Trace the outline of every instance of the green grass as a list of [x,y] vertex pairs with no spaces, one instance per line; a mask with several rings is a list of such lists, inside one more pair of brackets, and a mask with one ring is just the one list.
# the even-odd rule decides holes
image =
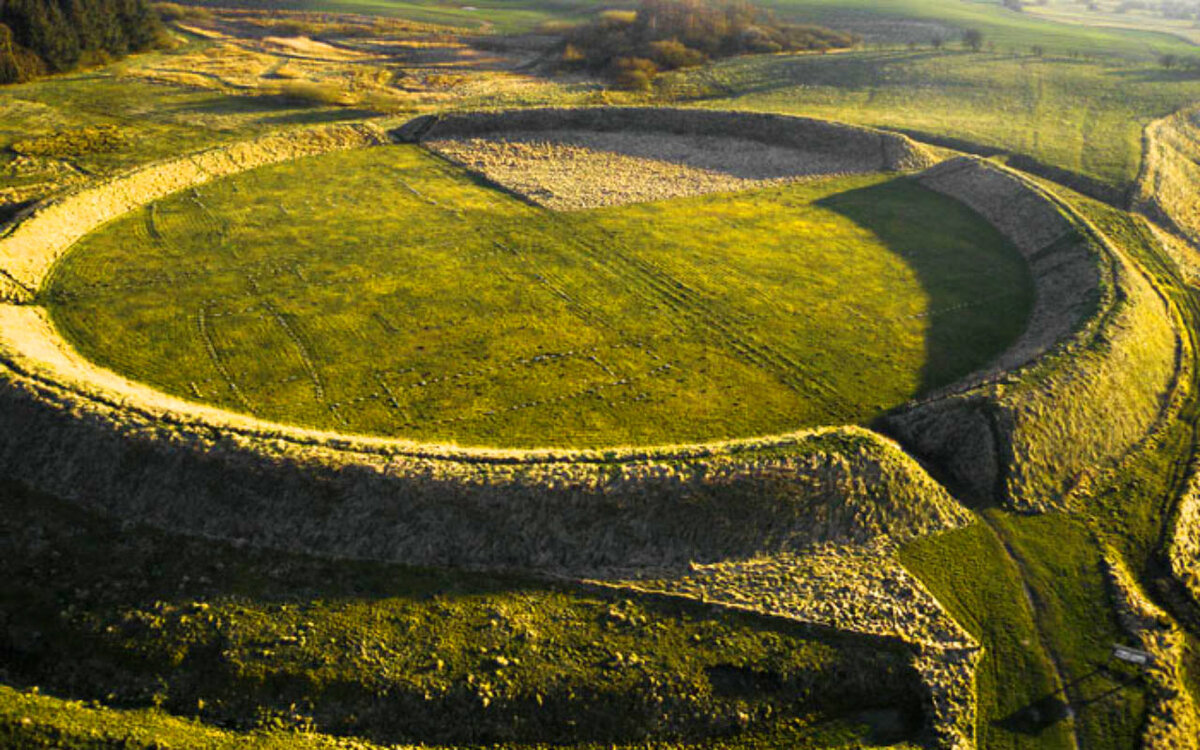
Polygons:
[[1006,555],[999,539],[987,524],[977,523],[970,527],[916,540],[901,549],[901,560],[928,588],[953,617],[980,642],[984,650],[977,674],[978,708],[978,735],[981,747],[991,750],[1006,748],[1071,748],[1069,731],[1064,723],[1032,719],[1028,707],[1050,708],[1054,700],[1063,698],[1055,692],[1054,668],[1039,641],[1032,610],[1024,594],[1019,570]]
[[[33,746],[88,747],[88,736],[133,734],[157,726],[167,737],[195,735],[214,747],[242,732],[302,731],[363,738],[369,741],[469,745],[561,743],[580,747],[704,742],[714,748],[803,747],[909,740],[920,727],[919,684],[903,647],[674,600],[636,597],[501,575],[415,569],[392,565],[315,560],[121,527],[44,496],[6,485],[0,496],[0,615],[5,623],[0,682],[24,691],[0,690],[0,744]],[[85,701],[84,707],[29,695],[32,685],[48,696]],[[53,744],[54,731],[78,735],[78,742]],[[171,716],[233,731],[219,733]],[[273,746],[279,738],[257,736],[261,746]]]
[[813,182],[761,191],[563,214],[536,209],[481,184],[414,147],[392,147],[326,156],[259,170],[184,193],[122,219],[86,239],[58,266],[45,299],[62,329],[90,358],[168,391],[276,420],[344,430],[473,443],[516,445],[604,445],[727,438],[867,419],[984,364],[1020,332],[1031,300],[1029,273],[1014,249],[969,209],[903,179],[873,176]]
[[762,56],[731,59],[706,68],[672,74],[661,79],[660,95],[709,107],[796,113],[944,138],[952,138],[1033,158],[1053,166],[1090,177],[1114,188],[1125,189],[1136,178],[1141,162],[1141,132],[1145,124],[1200,98],[1200,81],[1147,65],[999,54],[924,50],[866,51],[824,56]]
[[[903,19],[931,24],[949,41],[956,41],[961,31],[970,28],[981,30],[986,38],[1002,46],[1040,45],[1052,51],[1124,56],[1151,59],[1166,51],[1192,51],[1188,43],[1169,34],[1147,31],[1093,27],[1059,23],[1029,14],[1012,13],[994,2],[970,2],[962,0],[890,0],[885,4],[875,0],[768,0],[758,3],[775,11],[782,19],[861,31],[888,39],[907,39],[912,32],[899,24],[888,30],[885,24]],[[534,3],[529,0],[482,0],[468,4],[450,4],[433,0],[245,0],[240,4],[252,6],[396,16],[420,21],[472,26],[483,25],[504,32],[528,31],[544,21],[574,21],[586,18],[600,9],[637,6],[635,1],[561,0]]]
[[[1117,551],[1137,574],[1145,591],[1170,610],[1181,603],[1159,556],[1169,531],[1170,511],[1185,478],[1195,439],[1196,411],[1195,383],[1186,381],[1180,414],[1162,425],[1160,431],[1121,463],[1098,478],[1087,493],[1075,499],[1072,513],[1023,518],[991,508],[984,514],[1019,560],[1019,568],[1005,561],[994,540],[987,551],[943,542],[965,533],[957,532],[913,543],[905,552],[905,561],[967,627],[984,628],[984,641],[996,643],[999,680],[980,673],[980,700],[985,707],[1038,685],[1040,675],[1019,666],[1032,655],[1010,649],[1015,634],[1032,643],[1040,642],[1054,654],[1068,689],[1083,746],[1115,749],[1136,746],[1145,717],[1146,699],[1141,683],[1124,684],[1132,675],[1115,669],[1107,656],[1112,643],[1128,643],[1130,637],[1117,623],[1102,571],[1102,555],[1105,545]],[[1129,215],[1077,195],[1069,195],[1075,206],[1123,249],[1175,304],[1187,325],[1195,329],[1197,313],[1195,291],[1187,288],[1179,273],[1139,222]],[[959,574],[963,559],[972,567],[1001,566],[1024,577],[1036,604],[1033,634],[1027,625],[1011,627],[1012,596],[985,595],[987,582],[999,577],[994,573]],[[1194,694],[1197,659],[1194,638],[1185,659],[1184,679]],[[1195,622],[1194,611],[1174,609],[1183,622]],[[948,548],[939,557],[923,551],[942,543]],[[1010,742],[994,739],[987,746],[1010,747]],[[967,593],[946,585],[947,577]]]
[[15,144],[58,136],[63,139],[99,126],[115,129],[115,135],[89,149],[67,148],[58,156],[89,176],[104,176],[146,163],[272,131],[337,119],[358,119],[369,113],[351,108],[316,108],[296,105],[280,97],[236,95],[122,76],[120,69],[146,64],[170,53],[139,55],[102,70],[56,77],[20,85],[0,87],[0,189],[20,184],[20,177],[3,169],[17,156],[9,150]]

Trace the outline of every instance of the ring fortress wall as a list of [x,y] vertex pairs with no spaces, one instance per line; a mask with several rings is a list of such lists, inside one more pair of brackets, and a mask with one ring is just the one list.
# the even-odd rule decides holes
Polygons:
[[[1020,173],[975,157],[957,157],[917,173],[920,184],[966,203],[1013,242],[1029,264],[1035,286],[1035,304],[1025,333],[988,368],[885,416],[880,426],[939,469],[955,489],[978,501],[998,501],[1029,510],[1057,504],[1089,471],[1130,449],[1154,425],[1175,377],[1178,343],[1166,305],[1126,257],[1062,201]],[[556,109],[454,114],[416,118],[394,133],[399,140],[416,142],[517,132],[566,130],[645,131],[729,136],[843,155],[847,171],[913,171],[935,161],[923,147],[898,134],[780,115],[652,108]]]
[[975,158],[964,157],[943,163],[917,176],[923,185],[963,200],[1008,236],[1027,259],[1035,279],[1036,300],[1027,332],[989,369],[916,403],[900,407],[882,420],[884,429],[943,470],[956,489],[979,502],[997,501],[1025,511],[1054,507],[1093,470],[1126,452],[1147,434],[1163,411],[1177,373],[1180,342],[1165,302],[1124,254],[1066,204],[1024,176]]
[[[859,427],[836,427],[729,443],[605,451],[494,451],[341,435],[270,423],[173,398],[99,368],[72,351],[34,304],[0,305],[0,359],[5,364],[0,399],[0,470],[35,487],[129,518],[175,529],[291,549],[429,564],[527,567],[574,574],[617,567],[651,568],[761,554],[823,541],[856,542],[885,535],[902,538],[961,525],[970,517],[893,441]],[[917,179],[955,194],[979,190],[979,210],[1020,246],[1041,278],[1033,326],[996,365],[1000,369],[893,416],[893,430],[925,457],[933,456],[968,486],[986,487],[1002,478],[1018,491],[1054,495],[1062,472],[1051,456],[1061,450],[1074,468],[1120,454],[1153,423],[1158,398],[1170,379],[1174,340],[1163,309],[1119,252],[1072,224],[1069,210],[1008,170],[967,159],[930,170]],[[32,295],[54,262],[76,238],[135,205],[242,168],[343,148],[383,143],[379,132],[359,125],[293,132],[148,167],[41,207],[0,241],[0,267],[19,290]],[[929,156],[905,137],[801,118],[697,111],[600,109],[554,110],[418,119],[398,132],[410,140],[478,127],[597,122],[602,127],[661,127],[673,131],[730,129],[740,137],[775,137],[810,148],[848,149],[879,169],[925,164]],[[1104,422],[1115,392],[1128,402],[1111,431]],[[1025,237],[1036,219],[1057,223],[1042,236]],[[1013,200],[1025,208],[1019,220],[1005,218]]]
[[844,172],[910,171],[931,166],[936,160],[927,149],[906,136],[867,128],[802,117],[745,112],[641,107],[605,107],[601,108],[552,108],[431,115],[416,118],[392,132],[397,141],[416,143],[443,139],[500,134],[507,132],[591,131],[602,132],[638,132],[734,138],[840,157]]
[[[969,522],[964,511],[891,441],[862,428],[830,428],[732,443],[608,451],[488,451],[339,435],[274,424],[169,397],[104,370],[74,353],[35,304],[0,305],[0,354],[6,366],[0,405],[5,424],[22,426],[0,436],[0,468],[31,485],[119,515],[165,527],[291,549],[419,563],[538,568],[581,573],[615,567],[654,568],[757,554],[824,541],[860,542],[886,534],[900,539]],[[148,167],[42,206],[0,240],[0,264],[20,299],[31,300],[57,258],[88,231],[137,205],[238,170],[343,148],[372,146],[388,140],[378,130],[363,126],[336,126],[277,135]],[[888,152],[922,159],[920,148],[903,137],[797,118],[769,118],[779,138],[792,142],[811,128],[830,149],[843,141],[859,143],[875,161]],[[628,118],[624,111],[594,110],[584,117]],[[690,113],[660,114],[686,129]],[[723,127],[735,126],[737,117],[723,113]]]

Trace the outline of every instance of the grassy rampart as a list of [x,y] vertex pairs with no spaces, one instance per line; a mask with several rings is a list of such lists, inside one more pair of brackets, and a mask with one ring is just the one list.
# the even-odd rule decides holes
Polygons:
[[940,165],[922,176],[923,183],[959,196],[1008,235],[1031,262],[1038,296],[1027,333],[992,368],[933,398],[898,411],[883,420],[887,428],[941,468],[958,488],[982,503],[997,500],[1023,510],[1043,509],[1061,501],[1088,473],[1123,454],[1145,435],[1158,417],[1176,369],[1177,338],[1162,298],[1117,248],[1062,201],[1016,173],[981,160],[964,158]]
[[858,171],[904,171],[927,167],[936,161],[927,149],[903,135],[811,118],[743,112],[645,107],[602,107],[598,108],[552,108],[431,115],[414,119],[394,132],[399,140],[416,141],[477,136],[513,131],[535,132],[560,130],[629,131],[730,137],[841,156]]

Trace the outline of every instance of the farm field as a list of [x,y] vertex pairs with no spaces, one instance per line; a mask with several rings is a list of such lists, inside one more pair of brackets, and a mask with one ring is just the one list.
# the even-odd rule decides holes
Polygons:
[[658,84],[661,96],[713,108],[799,113],[912,133],[919,138],[950,139],[1030,157],[1048,165],[1082,175],[1120,193],[1132,184],[1141,166],[1141,137],[1146,124],[1200,98],[1200,80],[1156,67],[1032,55],[1022,54],[898,49],[822,56],[768,56],[736,58],[709,67],[665,75]]
[[[1184,39],[1154,30],[1069,26],[1029,14],[1014,13],[996,3],[955,0],[890,0],[886,3],[861,0],[773,0],[759,4],[776,12],[783,19],[856,31],[873,41],[907,42],[916,35],[924,43],[928,35],[937,34],[950,41],[967,28],[978,28],[999,44],[1024,47],[1038,44],[1061,53],[1075,52],[1152,59],[1166,51],[1187,51],[1190,47]],[[555,0],[551,2],[532,2],[528,0],[485,0],[470,4],[454,4],[433,0],[245,0],[235,3],[208,3],[214,5],[291,9],[318,12],[355,13],[401,17],[418,21],[480,28],[508,32],[523,32],[537,29],[540,25],[582,20],[603,8],[635,8],[636,2],[601,3],[596,0]]]
[[1059,0],[1043,5],[1036,5],[1029,8],[1030,12],[1043,17],[1058,21],[1096,27],[1135,29],[1173,34],[1194,44],[1200,44],[1200,27],[1192,19],[1180,17],[1167,17],[1160,12],[1153,12],[1147,7],[1134,9],[1120,2],[1094,3],[1087,6]]
[[59,326],[90,358],[170,392],[277,421],[340,430],[470,444],[597,446],[742,437],[831,423],[864,422],[886,409],[984,366],[1021,332],[1032,298],[1028,272],[1015,250],[969,209],[899,177],[865,176],[812,181],[754,191],[568,213],[533,208],[414,147],[396,146],[319,157],[245,173],[154,204],[87,237],[59,265],[45,297]]

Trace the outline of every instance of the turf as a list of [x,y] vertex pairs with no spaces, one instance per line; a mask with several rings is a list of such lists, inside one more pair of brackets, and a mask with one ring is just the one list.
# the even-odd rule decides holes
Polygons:
[[56,270],[45,299],[62,331],[94,360],[181,396],[302,425],[470,444],[591,446],[730,438],[829,423],[859,422],[985,364],[1021,331],[1032,297],[1027,267],[1002,237],[966,208],[902,178],[867,176],[811,182],[759,191],[564,214],[540,210],[485,186],[415,147],[390,147],[334,155],[266,168],[164,200],[112,224],[81,242]]
[[920,138],[951,138],[1034,158],[1043,163],[1088,177],[1118,190],[1125,190],[1136,178],[1141,162],[1141,136],[1144,125],[1200,98],[1200,80],[1144,64],[1036,57],[1023,50],[974,53],[956,50],[904,49],[821,56],[763,56],[738,58],[661,78],[659,95],[710,107],[788,112],[910,132]]
[[912,739],[920,727],[919,685],[904,647],[676,601],[608,593],[508,576],[329,561],[245,549],[121,526],[7,484],[0,488],[0,608],[5,624],[5,647],[0,654],[0,682],[22,691],[0,688],[0,743],[7,747],[126,747],[203,746],[289,746],[279,737],[244,732],[316,732],[383,743],[429,743],[445,746],[546,743],[580,747],[708,742],[714,748],[835,746]]
[[[1053,709],[1062,698],[1056,691],[1053,666],[1039,642],[1032,609],[1022,588],[1020,571],[1006,555],[1000,540],[987,524],[980,522],[966,528],[916,540],[901,550],[901,560],[928,588],[953,617],[978,639],[984,650],[976,677],[979,703],[977,731],[981,747],[997,750],[1004,748],[1071,748],[1070,734]],[[1037,717],[1031,710],[1041,709],[1044,718]]]
[[[901,19],[929,23],[927,34],[939,34],[947,41],[955,41],[966,28],[981,30],[987,38],[1001,44],[1025,46],[1038,44],[1056,52],[1077,52],[1153,59],[1164,51],[1190,51],[1188,43],[1170,34],[1134,29],[1119,29],[1062,24],[1033,15],[1009,12],[998,3],[954,0],[891,0],[884,5],[875,0],[770,0],[761,3],[785,20],[858,30],[867,22],[872,34],[888,40],[905,39],[911,29],[894,22]],[[556,0],[547,3],[528,0],[484,0],[468,5],[447,4],[438,0],[244,0],[234,3],[224,0],[214,5],[238,5],[397,16],[419,21],[483,27],[508,32],[530,31],[547,22],[579,21],[604,8],[637,6],[633,0],[611,3],[594,0]],[[893,29],[877,28],[892,21]]]

